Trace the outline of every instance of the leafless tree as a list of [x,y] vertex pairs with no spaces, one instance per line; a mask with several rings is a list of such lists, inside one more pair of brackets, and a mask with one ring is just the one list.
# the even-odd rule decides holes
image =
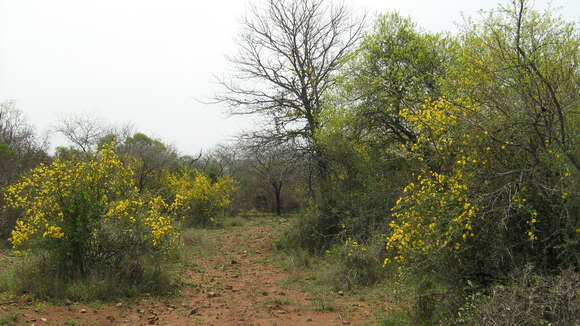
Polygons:
[[17,109],[14,101],[8,101],[6,102],[0,103],[0,142],[9,146],[14,150],[18,152],[35,151],[39,150],[42,151],[46,150],[47,145],[47,141],[39,138],[36,135],[33,127],[27,123],[21,111]]
[[230,81],[220,81],[226,89],[226,93],[215,98],[220,102],[225,103],[230,107],[232,114],[259,114],[271,119],[270,129],[253,135],[267,142],[283,143],[290,140],[302,144],[303,149],[318,157],[317,162],[324,169],[321,148],[316,144],[315,136],[321,125],[321,115],[324,110],[324,97],[334,84],[333,76],[342,65],[349,52],[361,37],[363,28],[363,20],[354,19],[352,13],[342,4],[336,5],[326,0],[268,0],[264,7],[252,6],[249,14],[243,22],[243,29],[239,38],[240,49],[237,56],[229,58],[237,72]]
[[300,164],[299,156],[291,144],[283,144],[272,146],[259,146],[249,147],[249,152],[256,163],[254,168],[271,187],[275,201],[275,207],[277,215],[281,215],[282,211],[282,190],[297,177],[297,172]]
[[118,143],[122,143],[128,138],[132,136],[135,132],[135,128],[133,124],[129,123],[114,125],[107,123],[96,117],[85,114],[81,114],[64,118],[59,121],[54,129],[58,133],[62,134],[79,151],[85,153],[91,153],[104,141],[112,141],[113,139]]
[[182,165],[188,168],[193,168],[195,163],[199,161],[202,157],[203,153],[200,149],[200,151],[196,157],[189,155],[184,155],[179,157],[178,160]]
[[55,128],[56,132],[61,134],[79,150],[84,153],[90,153],[96,148],[101,138],[105,136],[109,133],[106,129],[105,124],[97,118],[86,115],[77,115],[62,119]]
[[4,202],[2,193],[4,187],[14,182],[24,173],[30,169],[37,166],[41,162],[48,162],[49,158],[46,152],[48,145],[47,139],[39,138],[35,132],[34,128],[26,121],[22,112],[16,108],[15,102],[10,101],[0,103],[0,238],[5,238],[13,228],[19,215],[17,210],[3,208]]

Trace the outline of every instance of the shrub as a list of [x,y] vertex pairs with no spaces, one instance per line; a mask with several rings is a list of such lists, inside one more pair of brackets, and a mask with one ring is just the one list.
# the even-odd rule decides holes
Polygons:
[[286,250],[299,249],[305,249],[311,254],[321,254],[332,246],[336,241],[336,236],[340,229],[335,226],[335,219],[328,217],[329,213],[324,213],[314,207],[310,207],[302,213],[296,221],[283,235],[277,243],[277,248]]
[[470,280],[487,285],[531,261],[544,271],[550,271],[562,267],[572,266],[577,263],[578,235],[574,213],[580,203],[569,195],[579,191],[574,168],[556,146],[548,143],[532,157],[519,145],[526,142],[525,135],[511,135],[509,140],[499,140],[502,136],[496,132],[492,137],[492,128],[499,122],[484,118],[490,113],[466,101],[452,102],[443,98],[436,101],[427,100],[419,109],[402,111],[401,115],[421,133],[416,144],[408,145],[408,149],[419,161],[426,162],[413,181],[407,185],[392,211],[393,220],[388,224],[391,230],[386,244],[392,255],[384,263],[399,262],[413,269],[453,271],[457,274],[448,278],[453,284]]
[[528,266],[521,274],[506,285],[497,285],[491,288],[488,294],[476,293],[471,295],[468,301],[460,311],[457,322],[467,325],[485,326],[490,325],[498,326],[519,325],[548,325],[571,326],[580,324],[580,290],[578,286],[580,279],[580,274],[572,270],[565,270],[560,275],[552,276],[543,276],[533,273],[532,268]]
[[120,273],[127,266],[137,264],[141,256],[154,255],[162,256],[173,243],[175,235],[169,210],[173,207],[168,205],[159,197],[146,198],[140,195],[135,187],[133,171],[119,160],[112,144],[104,147],[88,160],[57,160],[48,165],[42,165],[21,177],[17,183],[7,187],[5,197],[8,207],[21,209],[24,215],[18,220],[9,240],[14,247],[27,246],[37,252],[45,249],[59,277],[66,279],[87,277],[96,270],[110,274]]
[[[452,314],[462,303],[463,291],[469,282],[486,287],[533,262],[541,273],[553,273],[562,268],[577,267],[578,235],[576,211],[580,208],[577,196],[569,195],[578,193],[577,172],[560,147],[552,142],[545,142],[543,148],[535,148],[530,156],[530,149],[524,149],[530,136],[521,131],[507,128],[504,124],[515,123],[511,118],[501,121],[489,118],[490,110],[459,100],[452,102],[444,98],[434,101],[429,99],[421,107],[402,111],[401,115],[420,132],[417,142],[407,146],[407,151],[424,165],[415,174],[415,179],[407,184],[392,210],[387,241],[388,256],[384,263],[403,273],[430,279],[419,291],[416,307],[425,311],[425,319]],[[507,134],[500,134],[497,130],[498,124],[502,125]],[[440,295],[439,303],[433,305],[433,294]]]
[[348,237],[342,244],[337,245],[327,252],[330,256],[334,266],[332,274],[330,275],[330,280],[337,288],[346,289],[350,289],[359,286],[372,286],[386,279],[387,275],[382,265],[385,254],[384,237],[377,233],[374,237],[365,242],[361,243]]
[[174,199],[174,206],[178,207],[177,214],[182,216],[188,224],[198,226],[209,226],[215,224],[216,219],[219,215],[223,215],[225,208],[230,205],[232,195],[236,189],[237,184],[235,180],[228,176],[219,176],[214,183],[208,176],[199,171],[195,171],[194,175],[185,170],[177,173],[166,173],[163,183],[165,187]]
[[401,310],[397,310],[390,313],[385,317],[377,324],[380,326],[429,326],[435,324],[425,321],[416,321],[413,315],[407,311]]
[[156,295],[165,295],[174,293],[177,288],[174,275],[162,263],[157,256],[151,256],[141,255],[113,268],[106,269],[101,266],[97,269],[93,269],[89,274],[81,278],[68,279],[61,277],[61,270],[54,263],[53,255],[49,252],[37,252],[33,255],[23,257],[9,270],[5,271],[0,279],[0,289],[11,292],[17,295],[26,294],[42,299],[61,299],[87,301],[102,300],[111,300],[145,294]]

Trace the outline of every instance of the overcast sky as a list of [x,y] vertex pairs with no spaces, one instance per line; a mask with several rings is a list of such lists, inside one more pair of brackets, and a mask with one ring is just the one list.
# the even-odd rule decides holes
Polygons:
[[[227,75],[228,65],[225,56],[237,52],[233,41],[248,2],[241,0],[0,0],[0,101],[12,99],[41,134],[45,132],[61,118],[80,113],[87,113],[112,123],[133,122],[139,130],[177,146],[184,153],[193,153],[227,140],[244,129],[251,129],[255,123],[254,119],[238,117],[228,118],[223,106],[202,104],[195,99],[206,100],[220,90],[213,77]],[[349,6],[359,12],[373,14],[396,10],[409,16],[423,28],[432,31],[454,31],[456,22],[461,22],[461,13],[470,16],[476,15],[478,10],[496,7],[498,1],[446,0],[345,0]],[[580,0],[535,0],[535,8],[544,9],[548,3],[570,21],[580,21]],[[62,140],[53,137],[53,143],[59,144]]]

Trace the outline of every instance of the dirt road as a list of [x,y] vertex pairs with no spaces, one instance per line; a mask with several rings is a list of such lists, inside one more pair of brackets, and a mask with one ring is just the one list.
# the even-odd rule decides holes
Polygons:
[[284,267],[284,257],[274,250],[274,241],[287,224],[274,217],[235,221],[223,229],[193,231],[185,236],[187,259],[183,264],[182,273],[183,285],[178,295],[170,298],[144,297],[106,304],[94,303],[56,305],[24,298],[3,299],[0,309],[0,325],[67,325],[71,326],[140,325],[365,325],[371,325],[376,304],[362,301],[354,295],[333,290],[322,291],[310,289],[301,283],[301,279],[307,278],[308,272]]

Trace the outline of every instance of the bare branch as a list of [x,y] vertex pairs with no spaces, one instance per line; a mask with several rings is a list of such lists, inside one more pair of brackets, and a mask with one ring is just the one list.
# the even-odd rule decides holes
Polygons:
[[239,37],[239,54],[229,59],[237,72],[230,81],[223,80],[219,81],[225,90],[224,94],[215,97],[215,101],[227,104],[233,114],[260,114],[270,118],[272,126],[269,137],[287,140],[294,138],[308,139],[311,144],[317,130],[320,126],[320,115],[323,110],[323,97],[334,85],[333,76],[343,63],[345,57],[361,37],[363,26],[362,20],[355,20],[345,6],[332,4],[323,0],[268,0],[263,9],[253,6],[243,23],[243,30]]

